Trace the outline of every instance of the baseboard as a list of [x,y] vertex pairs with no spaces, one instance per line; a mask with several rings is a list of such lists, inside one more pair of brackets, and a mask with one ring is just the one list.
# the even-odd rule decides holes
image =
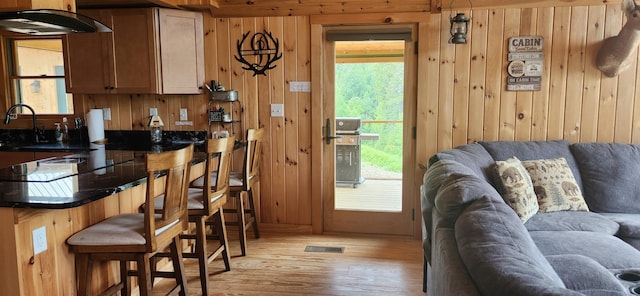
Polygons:
[[[312,234],[312,229],[311,225],[302,225],[282,224],[260,223],[259,228],[260,232],[264,232],[269,233],[269,232],[280,233],[289,233],[308,234]],[[251,227],[249,230],[251,231]]]

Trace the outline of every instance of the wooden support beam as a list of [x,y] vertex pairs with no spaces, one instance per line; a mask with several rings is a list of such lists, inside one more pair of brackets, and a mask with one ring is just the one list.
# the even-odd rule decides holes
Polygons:
[[180,1],[183,2],[178,6],[191,10],[201,10],[208,11],[213,17],[215,9],[219,8],[219,4],[217,0],[184,0]]

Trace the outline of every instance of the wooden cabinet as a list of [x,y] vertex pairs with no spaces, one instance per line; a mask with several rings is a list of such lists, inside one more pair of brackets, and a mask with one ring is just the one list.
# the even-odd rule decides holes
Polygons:
[[144,8],[142,9],[124,9],[82,10],[81,13],[99,20],[111,28],[113,32],[73,34],[66,35],[64,39],[65,68],[67,92],[72,93],[97,94],[196,94],[201,93],[204,80],[203,22],[201,13],[197,12],[158,8]]
[[75,0],[2,0],[0,3],[0,11],[14,11],[18,10],[41,9],[51,9],[68,10],[68,6],[75,10]]

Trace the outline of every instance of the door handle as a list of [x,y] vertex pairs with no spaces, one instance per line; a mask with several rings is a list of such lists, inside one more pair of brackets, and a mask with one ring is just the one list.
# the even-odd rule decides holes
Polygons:
[[332,130],[331,129],[331,119],[329,118],[326,119],[325,132],[325,140],[326,144],[331,144],[331,140],[335,139],[342,138],[342,136],[330,136]]

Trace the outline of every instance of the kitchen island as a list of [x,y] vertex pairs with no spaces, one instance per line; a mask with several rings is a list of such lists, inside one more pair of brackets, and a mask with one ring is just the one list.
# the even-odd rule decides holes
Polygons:
[[[109,217],[122,213],[136,212],[144,200],[146,187],[145,154],[152,151],[131,151],[97,149],[89,151],[82,151],[75,154],[38,160],[0,169],[0,255],[0,278],[3,284],[3,295],[76,295],[75,261],[65,242],[67,238],[76,232]],[[92,294],[98,294],[119,279],[117,262],[96,264],[94,271]],[[205,153],[194,153],[191,179],[203,174]]]

